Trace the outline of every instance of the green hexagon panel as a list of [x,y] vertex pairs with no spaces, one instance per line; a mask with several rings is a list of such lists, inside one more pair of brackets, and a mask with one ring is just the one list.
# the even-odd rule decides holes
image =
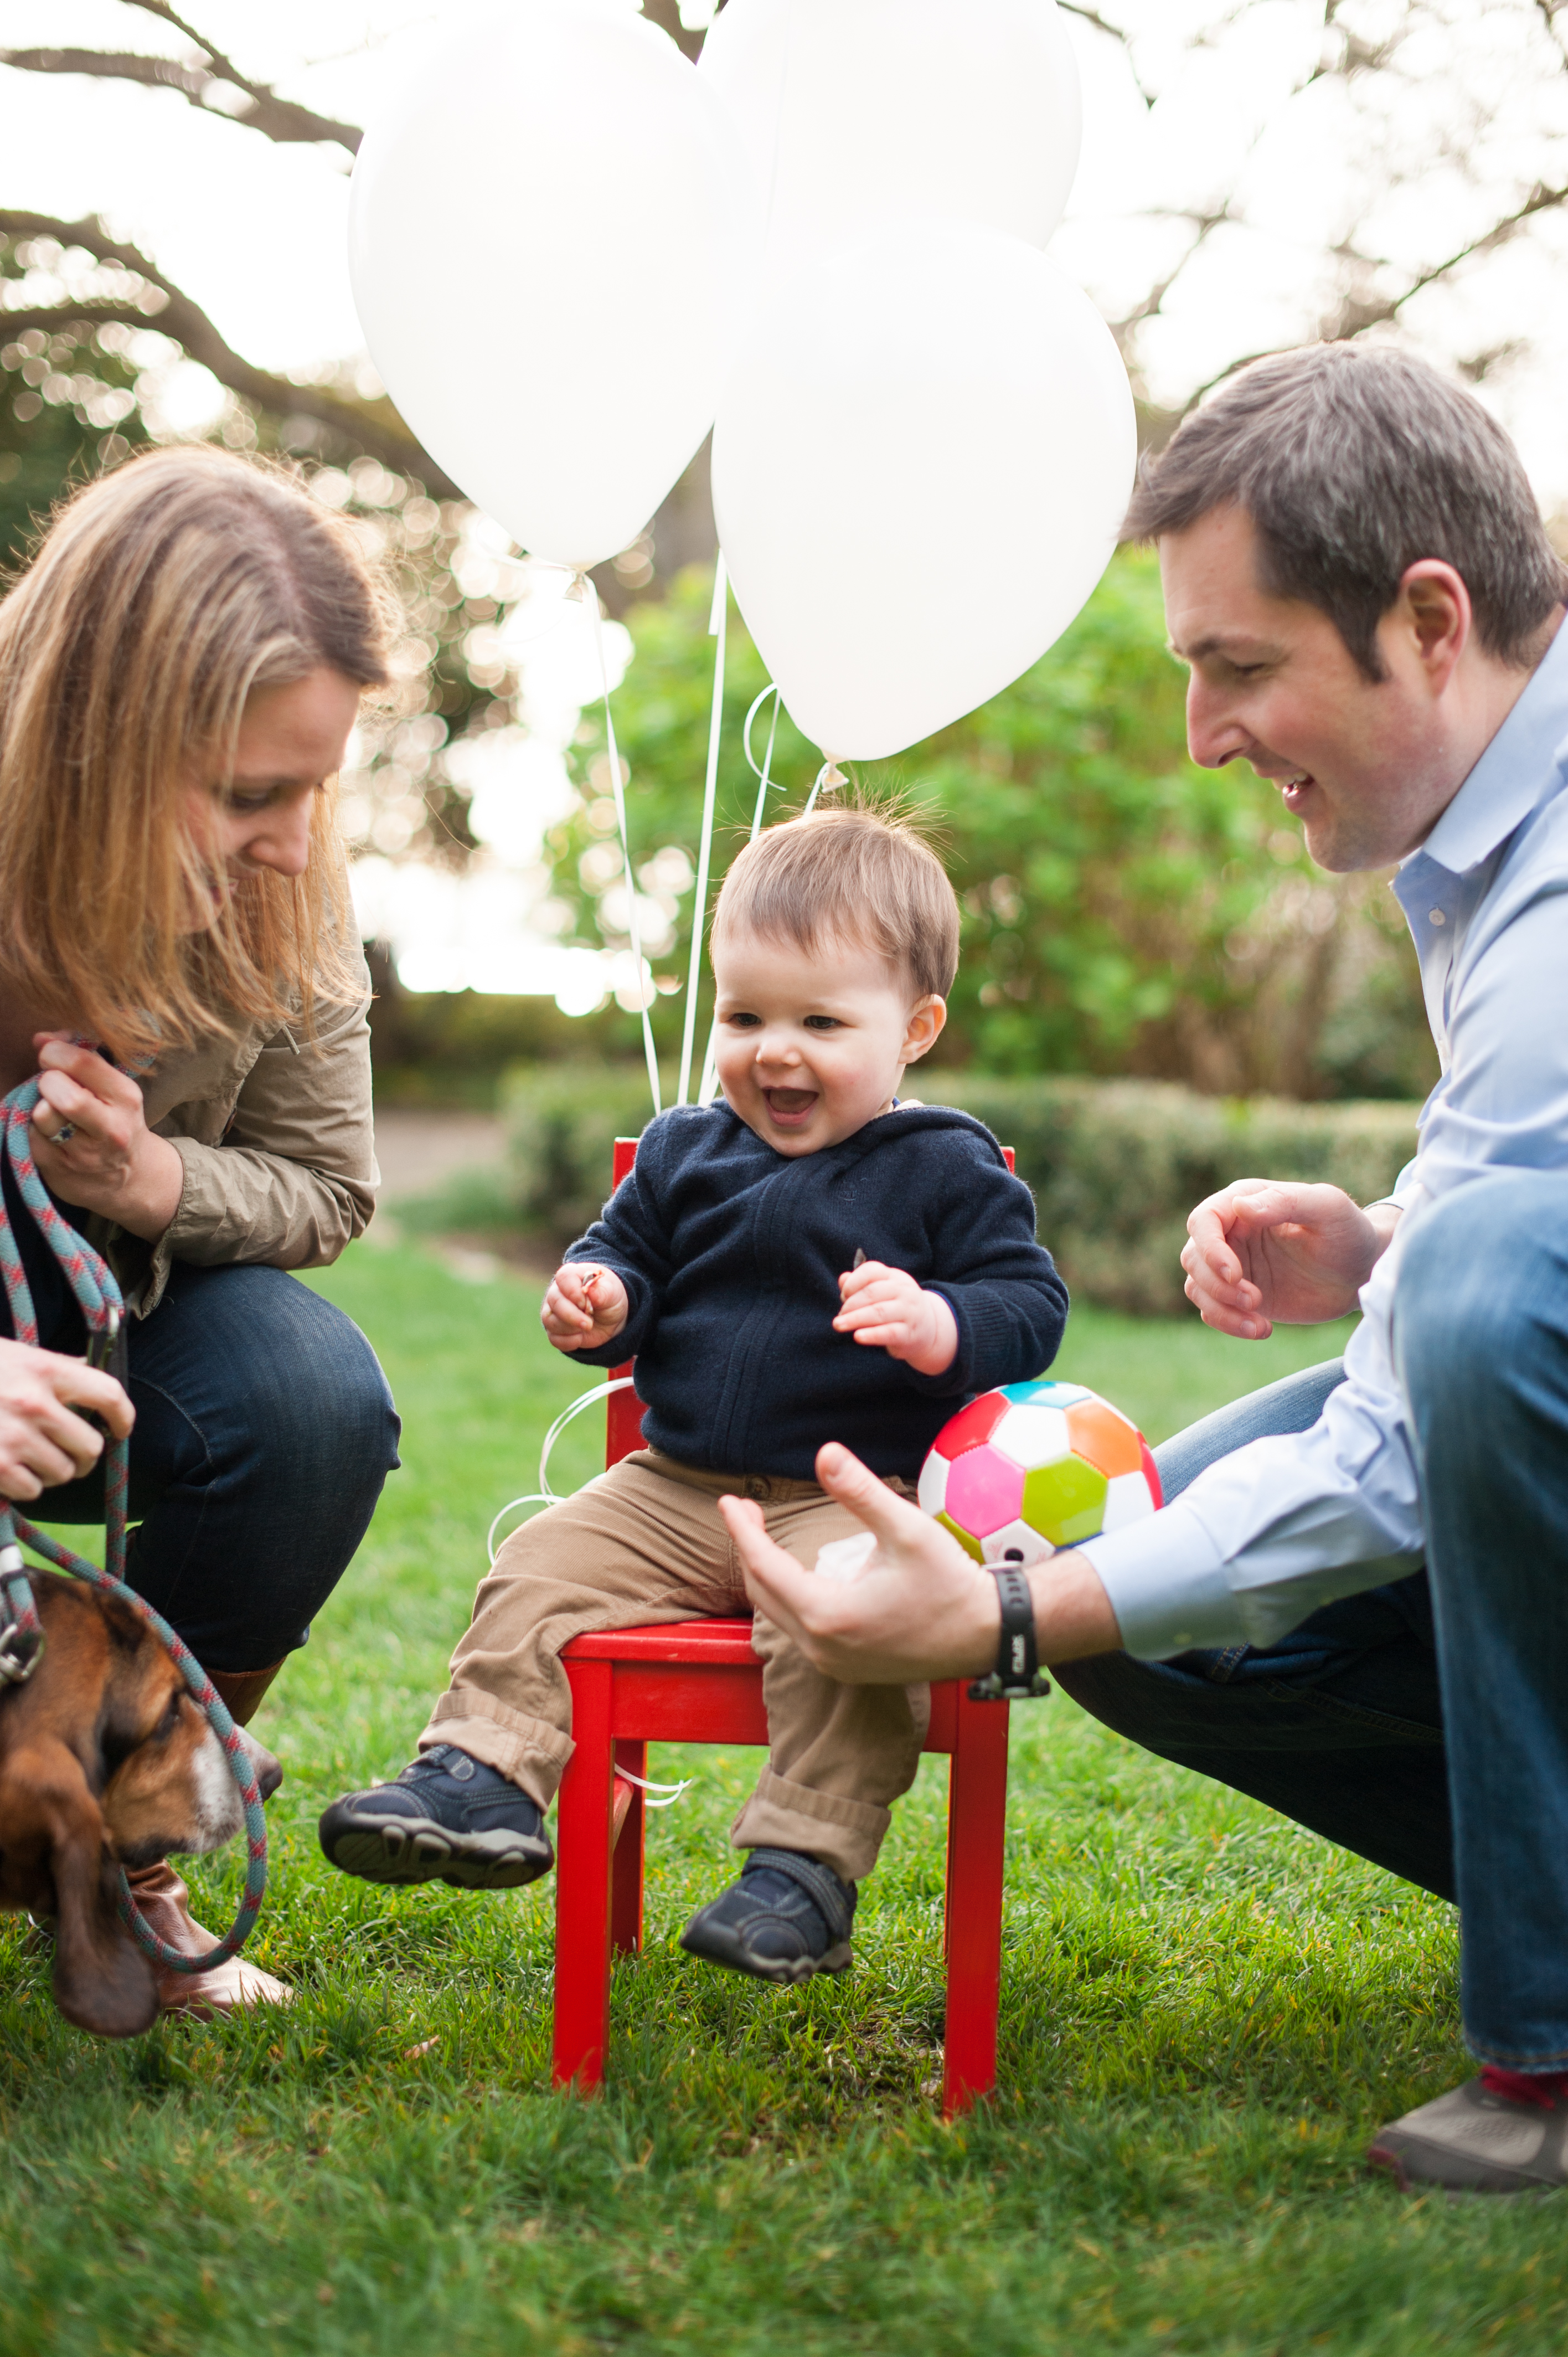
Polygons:
[[1023,1518],[1055,1546],[1069,1546],[1097,1534],[1102,1526],[1108,1484],[1106,1476],[1082,1458],[1070,1457],[1027,1472],[1024,1482]]
[[984,1561],[981,1542],[964,1530],[944,1512],[937,1515],[935,1519],[956,1539],[966,1553],[978,1562]]

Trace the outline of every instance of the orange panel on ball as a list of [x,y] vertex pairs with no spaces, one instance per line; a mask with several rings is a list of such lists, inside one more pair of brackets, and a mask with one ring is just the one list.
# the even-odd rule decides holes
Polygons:
[[1066,1412],[1072,1449],[1110,1477],[1141,1470],[1143,1460],[1142,1439],[1135,1427],[1105,1403],[1097,1400],[1072,1405]]

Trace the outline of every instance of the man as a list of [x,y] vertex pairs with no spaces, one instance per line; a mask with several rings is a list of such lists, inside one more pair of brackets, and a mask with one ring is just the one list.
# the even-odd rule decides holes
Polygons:
[[1240,1338],[1363,1309],[1345,1359],[1245,1399],[1162,1450],[1165,1512],[1036,1567],[1018,1607],[941,1532],[873,1484],[844,1450],[823,1451],[819,1478],[875,1530],[892,1568],[848,1588],[814,1580],[767,1543],[744,1502],[727,1507],[757,1603],[833,1675],[872,1683],[986,1670],[1018,1613],[1083,1705],[1152,1749],[1254,1794],[1315,1829],[1460,1904],[1464,2027],[1481,2074],[1381,2131],[1369,2157],[1407,2184],[1505,2192],[1568,2182],[1568,631],[1559,632],[1568,587],[1510,442],[1476,402],[1416,361],[1338,345],[1277,357],[1239,374],[1144,471],[1129,530],[1159,544],[1172,649],[1189,666],[1189,745],[1206,766],[1243,759],[1277,783],[1317,863],[1337,872],[1399,865],[1393,886],[1412,928],[1444,1074],[1423,1114],[1418,1152],[1388,1201],[1360,1210],[1335,1188],[1240,1181],[1197,1208],[1189,1223],[1187,1290],[1208,1322]]

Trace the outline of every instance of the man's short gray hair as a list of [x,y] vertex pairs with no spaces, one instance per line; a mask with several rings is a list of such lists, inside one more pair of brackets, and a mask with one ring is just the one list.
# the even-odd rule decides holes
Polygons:
[[1260,585],[1267,593],[1311,603],[1330,617],[1364,677],[1384,677],[1375,633],[1412,563],[1439,557],[1466,580],[1482,649],[1509,664],[1529,664],[1542,624],[1568,594],[1568,575],[1551,544],[1513,442],[1478,401],[1424,362],[1387,348],[1329,343],[1277,355],[1243,369],[1183,423],[1165,450],[1144,460],[1124,528],[1126,537],[1144,541],[1186,530],[1215,508],[1236,503],[1251,518],[1259,543]]

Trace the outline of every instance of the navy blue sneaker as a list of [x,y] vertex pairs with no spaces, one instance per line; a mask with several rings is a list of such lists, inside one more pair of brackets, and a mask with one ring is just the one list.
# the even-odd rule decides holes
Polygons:
[[505,1777],[452,1745],[439,1745],[403,1768],[396,1781],[342,1797],[322,1813],[317,1832],[328,1860],[349,1874],[381,1883],[403,1884],[438,1879],[461,1889],[509,1889],[530,1883],[547,1871],[554,1857],[537,1803]]
[[681,1945],[694,1956],[781,1985],[800,1984],[820,1972],[843,1972],[852,1961],[850,1935],[858,1891],[823,1863],[805,1854],[768,1847],[752,1849],[739,1879],[693,1917],[681,1936]]

